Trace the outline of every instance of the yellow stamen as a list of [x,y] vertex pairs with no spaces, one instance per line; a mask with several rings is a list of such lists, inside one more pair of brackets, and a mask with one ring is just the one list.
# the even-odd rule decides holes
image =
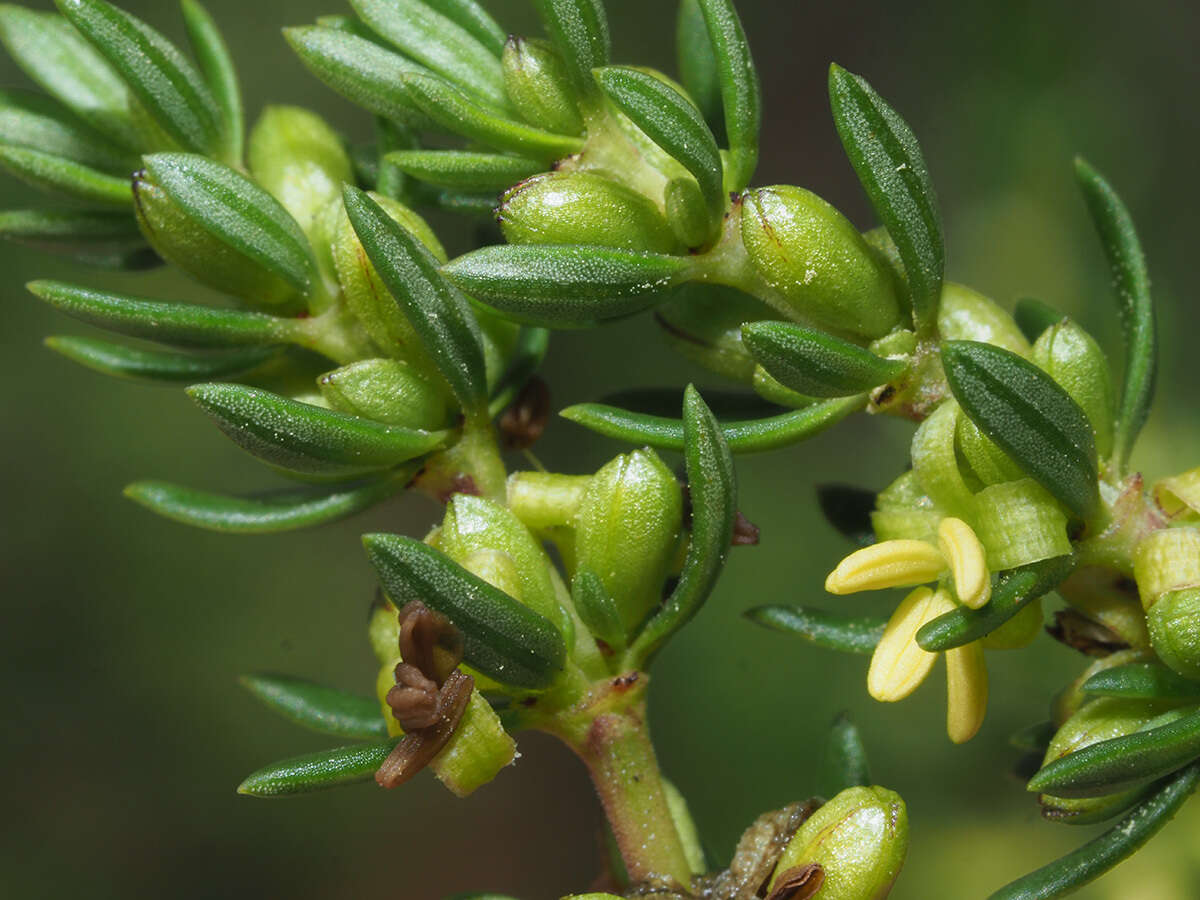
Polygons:
[[969,740],[977,733],[985,717],[988,695],[988,678],[982,645],[977,641],[946,651],[947,677],[947,734],[954,743],[960,744]]
[[898,701],[910,695],[928,675],[936,659],[936,654],[924,650],[916,643],[915,636],[920,627],[932,619],[955,608],[952,599],[943,591],[935,592],[926,587],[920,587],[910,593],[898,607],[886,626],[884,634],[873,654],[868,673],[868,690],[872,697],[883,702]]
[[826,580],[825,587],[828,592],[836,594],[847,594],[860,591],[899,587],[909,587],[937,580],[946,570],[945,559],[937,548],[924,541],[903,539],[886,541],[861,549],[844,558]]
[[975,532],[968,524],[960,519],[948,517],[941,520],[938,532],[940,550],[948,564],[953,577],[955,592],[960,602],[973,609],[981,608],[989,601],[991,593],[991,582],[984,549]]

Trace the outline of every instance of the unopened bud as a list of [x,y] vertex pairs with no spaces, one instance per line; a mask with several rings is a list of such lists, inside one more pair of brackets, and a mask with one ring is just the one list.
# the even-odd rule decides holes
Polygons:
[[350,364],[320,376],[317,385],[331,409],[391,425],[431,430],[444,428],[448,419],[447,401],[443,392],[404,361],[391,359],[369,359]]
[[1158,655],[1172,670],[1191,678],[1200,678],[1200,586],[1167,592],[1160,597],[1146,614],[1151,644]]
[[946,282],[943,287],[939,305],[937,322],[939,333],[943,340],[968,340],[992,344],[1007,349],[1024,357],[1029,357],[1031,350],[1030,345],[1009,313],[987,297],[960,284]]
[[1107,458],[1112,449],[1114,396],[1108,362],[1103,352],[1093,338],[1074,321],[1066,319],[1046,329],[1034,344],[1032,360],[1058,383],[1084,411],[1093,429],[1097,453],[1101,459]]
[[510,102],[525,121],[534,126],[565,135],[582,135],[584,125],[565,66],[561,58],[549,43],[541,40],[510,36],[504,48],[502,59],[504,85]]

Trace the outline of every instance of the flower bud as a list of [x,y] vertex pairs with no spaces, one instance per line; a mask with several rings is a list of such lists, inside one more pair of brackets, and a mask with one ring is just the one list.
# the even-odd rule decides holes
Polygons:
[[884,335],[900,322],[900,308],[893,280],[873,251],[854,227],[832,206],[811,192],[792,186],[776,186],[752,191],[744,196],[741,223],[742,241],[757,271],[770,287],[779,292],[802,320],[838,331],[874,339]]
[[881,786],[847,788],[820,807],[796,832],[782,854],[767,894],[771,893],[777,881],[790,870],[815,863],[824,868],[824,881],[817,896],[824,900],[879,900],[887,896],[904,862],[908,843],[908,827],[906,805],[898,794]]
[[1163,662],[1176,672],[1190,678],[1200,678],[1200,586],[1163,593],[1146,614],[1147,624],[1152,646]]
[[503,50],[502,65],[505,90],[512,105],[529,124],[560,134],[579,135],[583,133],[584,124],[575,99],[575,93],[561,58],[547,41],[510,36]]
[[1156,483],[1153,490],[1153,496],[1159,507],[1169,520],[1193,523],[1200,514],[1200,467],[1163,479]]
[[1171,591],[1200,586],[1200,529],[1192,527],[1176,527],[1157,530],[1142,540],[1133,551],[1134,573],[1143,607],[1148,613],[1164,594]]
[[1030,356],[1030,345],[1010,315],[992,300],[962,285],[947,281],[943,287],[938,312],[937,322],[940,335],[945,340],[969,340],[992,344],[1026,357]]
[[497,211],[497,220],[506,239],[513,244],[580,244],[665,253],[679,248],[672,229],[659,209],[648,198],[619,182],[589,172],[552,172],[532,177],[514,186],[503,195]]
[[368,638],[375,656],[382,665],[395,659],[398,654],[400,626],[398,618],[398,611],[391,601],[380,593],[377,601],[372,607],[368,627]]
[[614,600],[626,629],[633,629],[660,603],[663,584],[676,553],[682,521],[682,494],[677,480],[654,452],[646,449],[619,456],[607,464],[595,474],[582,501],[577,519],[576,534],[577,565],[595,573]]
[[445,428],[449,416],[445,395],[434,385],[403,361],[390,359],[369,359],[353,363],[319,376],[318,387],[331,409],[388,424],[430,430]]
[[1107,458],[1112,449],[1114,396],[1107,359],[1095,340],[1075,322],[1068,319],[1047,328],[1034,344],[1032,361],[1046,372],[1076,401],[1086,414],[1094,432],[1097,452],[1101,459]]
[[741,324],[775,317],[770,308],[758,300],[733,288],[692,283],[680,287],[673,296],[655,310],[654,316],[673,348],[686,358],[712,372],[745,384],[753,383],[756,360],[744,346],[741,334]]

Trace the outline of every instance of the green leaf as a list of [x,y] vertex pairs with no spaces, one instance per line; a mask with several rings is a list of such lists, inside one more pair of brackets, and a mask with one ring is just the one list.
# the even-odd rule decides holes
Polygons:
[[720,225],[725,209],[726,197],[723,187],[722,163],[715,139],[700,112],[691,101],[661,79],[642,71],[627,67],[606,67],[596,71],[595,76],[606,95],[639,128],[667,153],[682,164],[695,178],[704,197],[709,217],[709,231],[712,235]]
[[486,402],[486,376],[481,332],[465,296],[439,273],[437,261],[421,241],[396,222],[363,191],[347,185],[344,195],[347,214],[369,258],[421,340],[425,351],[431,356],[465,411],[474,411]]
[[524,323],[554,328],[585,327],[606,320],[632,315],[659,303],[663,295],[687,278],[693,266],[688,258],[589,246],[563,245],[495,245],[476,250],[449,262],[442,270],[446,276],[473,297]]
[[699,0],[712,51],[715,57],[724,112],[725,129],[729,140],[730,163],[725,186],[730,192],[742,192],[749,184],[757,167],[761,121],[761,91],[758,76],[740,20],[731,0]]
[[368,534],[362,539],[386,593],[398,607],[416,599],[447,616],[464,635],[464,661],[483,674],[503,684],[535,690],[552,685],[564,667],[566,650],[562,635],[550,621],[458,565],[439,551],[411,538],[389,534]]
[[124,495],[155,513],[183,524],[228,534],[267,534],[301,529],[340,520],[372,506],[402,490],[415,473],[412,467],[401,468],[380,478],[349,484],[337,484],[322,488],[285,491],[247,497],[228,496],[157,481],[136,482],[125,488]]
[[917,643],[928,652],[939,652],[962,646],[986,636],[1006,623],[1030,603],[1057,587],[1073,571],[1076,561],[1072,555],[1065,555],[1048,559],[1015,569],[1004,574],[994,588],[989,602],[979,610],[961,606],[926,623],[917,633]]
[[464,191],[498,192],[544,170],[543,164],[539,161],[516,156],[465,151],[443,150],[404,150],[388,154],[384,159],[410,176],[432,184]]
[[1155,388],[1157,364],[1157,342],[1154,307],[1144,255],[1131,217],[1123,202],[1102,175],[1081,158],[1077,158],[1075,164],[1076,175],[1100,238],[1111,269],[1116,290],[1126,352],[1125,373],[1119,401],[1113,455],[1119,468],[1123,469],[1149,412]]
[[1041,900],[1065,895],[1099,877],[1133,854],[1162,828],[1174,815],[1200,782],[1200,764],[1194,764],[1166,781],[1157,792],[1134,808],[1110,829],[1071,853],[1007,885],[991,895],[990,900]]
[[723,109],[717,62],[708,34],[703,15],[697,0],[681,0],[678,11],[676,33],[676,57],[680,80],[714,132],[723,132]]
[[280,353],[277,347],[253,347],[197,353],[131,347],[95,338],[71,336],[56,336],[44,339],[46,346],[68,358],[100,373],[118,377],[157,382],[187,383],[229,376],[251,370]]
[[595,91],[591,70],[608,64],[611,51],[611,41],[603,0],[534,0],[548,34],[562,58],[576,89],[584,96]]
[[267,391],[238,384],[209,383],[192,386],[187,392],[214,420],[223,432],[246,451],[272,465],[293,472],[332,478],[346,478],[393,466],[425,454],[445,444],[447,433],[443,431],[426,431],[386,425],[293,400]]
[[1200,700],[1200,681],[1187,678],[1158,663],[1130,663],[1103,670],[1092,676],[1079,687],[1080,691],[1101,696],[1149,699]]
[[0,211],[0,237],[14,243],[44,251],[66,255],[86,264],[118,269],[148,269],[160,264],[160,259],[146,244],[132,217],[126,212],[114,212],[71,210],[35,210]]
[[1048,304],[1034,298],[1025,297],[1018,300],[1015,305],[1013,318],[1027,340],[1032,344],[1046,330],[1064,320],[1067,316]]
[[826,743],[818,792],[829,799],[845,789],[858,786],[870,786],[872,782],[866,750],[858,730],[846,712],[841,712],[834,718]]
[[133,195],[129,178],[113,176],[69,159],[34,150],[0,144],[0,165],[21,179],[41,189],[61,193],[78,200],[118,207],[130,207],[133,203]]
[[842,397],[865,392],[898,378],[908,367],[903,361],[883,359],[863,348],[824,332],[785,322],[764,321],[743,324],[741,331],[744,344],[769,374],[785,386],[808,396],[821,397]]
[[[634,412],[662,416],[670,416],[680,409],[684,388],[680,387],[662,388],[635,388],[604,395],[598,402],[606,405],[622,407]],[[701,393],[712,412],[719,417],[745,418],[779,412],[779,407],[765,400],[756,393],[705,388]]]
[[[731,450],[736,453],[763,452],[794,444],[814,436],[852,413],[865,408],[867,397],[858,397],[824,401],[802,409],[765,418],[724,424],[722,430]],[[612,438],[667,450],[682,450],[684,439],[683,423],[678,419],[643,414],[595,403],[584,403],[569,407],[560,413],[564,418]]]
[[747,610],[744,614],[748,619],[773,630],[796,635],[821,648],[850,653],[871,654],[881,639],[887,623],[887,618],[874,616],[852,617],[804,606],[764,605]]
[[214,153],[223,149],[221,111],[201,76],[177,48],[161,34],[139,19],[101,0],[55,0],[61,12],[124,79],[134,94],[165,131],[185,149],[201,153]]
[[107,293],[51,281],[34,281],[27,286],[31,293],[74,318],[124,335],[188,347],[258,346],[284,343],[294,339],[296,331],[293,321],[268,315],[184,304],[177,304]]
[[616,653],[622,652],[626,645],[626,632],[616,603],[596,573],[582,566],[576,572],[572,581],[572,599],[580,618],[594,636],[603,641]]
[[695,388],[689,384],[683,398],[684,454],[692,510],[690,538],[686,557],[675,588],[635,640],[631,654],[640,667],[658,651],[670,636],[694,617],[711,593],[724,566],[730,549],[737,510],[737,486],[732,457],[718,422]]
[[68,159],[109,174],[127,175],[140,165],[138,157],[110,141],[100,133],[84,123],[55,100],[36,93],[0,90],[0,141],[5,145],[18,147]]
[[277,200],[247,177],[220,163],[196,154],[153,154],[145,158],[146,169],[153,181],[195,222],[219,240],[303,293],[310,293],[316,281],[315,264],[310,245],[299,225]]
[[244,676],[240,679],[241,685],[267,706],[298,725],[319,733],[343,737],[366,739],[388,736],[387,724],[384,719],[379,701],[375,697],[356,695],[287,675],[258,674]]
[[200,70],[220,112],[221,129],[226,150],[224,156],[230,162],[240,162],[244,153],[244,107],[235,66],[228,46],[215,21],[199,0],[180,0],[188,37],[198,62]]
[[859,546],[864,547],[876,542],[871,516],[876,506],[876,492],[845,484],[822,484],[817,486],[818,503],[827,521],[841,534]]
[[1075,515],[1086,520],[1099,506],[1097,458],[1092,428],[1081,408],[1051,377],[1017,354],[992,345],[969,341],[944,342],[941,353],[947,380],[962,409],[981,431],[1010,456],[1022,470],[1039,483]]
[[494,55],[499,57],[503,50],[508,34],[476,0],[425,0],[426,5],[437,11],[472,35]]
[[468,91],[490,106],[502,110],[508,107],[499,59],[468,31],[420,0],[349,0],[355,11],[370,28],[400,50],[403,54]]
[[387,758],[400,738],[391,738],[375,743],[353,745],[289,758],[259,769],[246,778],[238,787],[238,793],[258,797],[273,797],[304,793],[371,780],[378,769]]
[[846,152],[876,212],[897,247],[907,275],[916,324],[920,327],[934,327],[944,272],[944,249],[940,214],[929,174],[917,141],[908,124],[860,77],[832,64],[829,76],[829,90],[835,124]]

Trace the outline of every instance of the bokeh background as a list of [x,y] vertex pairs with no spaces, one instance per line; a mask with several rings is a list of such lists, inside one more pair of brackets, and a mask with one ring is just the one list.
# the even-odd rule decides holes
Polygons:
[[[6,896],[431,898],[486,888],[537,900],[585,887],[597,868],[597,809],[581,765],[538,735],[521,739],[521,761],[475,797],[456,802],[428,775],[392,794],[367,785],[289,801],[250,801],[233,793],[241,777],[269,760],[329,745],[263,711],[235,684],[238,673],[275,669],[367,691],[375,673],[363,632],[373,579],[356,542],[364,530],[422,531],[438,515],[432,504],[411,497],[339,525],[278,537],[224,538],[158,520],[121,498],[120,487],[137,477],[163,477],[203,487],[251,490],[276,480],[233,447],[178,391],[107,381],[56,357],[39,344],[44,334],[87,331],[32,301],[20,284],[47,275],[156,296],[199,299],[204,293],[172,274],[94,275],[51,258],[0,247],[4,353],[0,669],[4,689],[0,878]],[[1200,196],[1195,175],[1198,5],[1186,2],[832,3],[742,0],[740,7],[763,75],[766,115],[758,183],[795,182],[820,192],[864,228],[874,223],[828,117],[824,75],[831,59],[865,75],[906,116],[921,139],[945,213],[949,274],[1003,301],[1038,295],[1075,315],[1111,349],[1119,347],[1107,274],[1070,173],[1071,155],[1082,151],[1118,185],[1140,226],[1155,281],[1163,337],[1161,388],[1137,461],[1153,476],[1200,463],[1195,352],[1200,316],[1194,293]],[[909,426],[861,417],[811,444],[741,463],[742,509],[763,528],[760,547],[738,551],[711,605],[662,657],[654,675],[653,721],[664,767],[685,792],[715,857],[724,857],[754,815],[813,792],[820,743],[831,716],[846,707],[863,726],[879,782],[904,792],[913,822],[911,854],[894,898],[977,897],[1085,840],[1093,830],[1047,824],[1014,778],[1006,736],[1043,716],[1054,690],[1085,661],[1045,637],[1023,652],[991,655],[993,698],[985,728],[967,747],[953,748],[943,735],[944,689],[936,676],[912,700],[885,709],[864,694],[865,661],[813,650],[745,623],[738,613],[757,602],[821,602],[821,577],[847,548],[814,511],[814,483],[842,480],[880,488],[905,464]],[[252,112],[271,101],[316,107],[349,135],[366,137],[369,121],[312,79],[286,49],[277,29],[341,9],[338,0],[209,0],[236,51]],[[559,407],[635,384],[711,383],[667,353],[645,318],[556,340],[545,368]],[[1200,897],[1199,803],[1141,854],[1079,897]],[[617,60],[674,68],[670,0],[608,0]],[[590,471],[620,448],[560,421],[537,451],[551,470]],[[127,0],[126,7],[182,40],[173,2]],[[529,3],[497,0],[490,5],[513,32],[537,32]],[[35,202],[30,192],[7,179],[0,185],[3,207]],[[862,610],[886,608],[889,598],[828,600]],[[26,83],[7,59],[0,61],[0,85]],[[454,223],[438,223],[453,247]]]

